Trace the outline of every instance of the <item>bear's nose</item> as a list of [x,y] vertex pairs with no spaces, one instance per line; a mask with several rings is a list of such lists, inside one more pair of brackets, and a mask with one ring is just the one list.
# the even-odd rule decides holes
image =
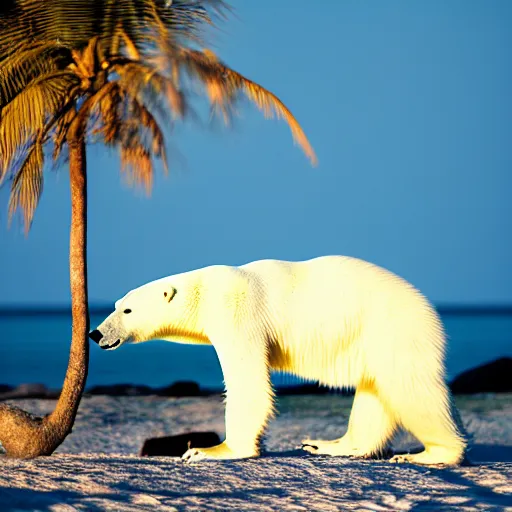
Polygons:
[[99,343],[103,336],[102,334],[99,330],[95,329],[89,333],[89,336],[94,342]]

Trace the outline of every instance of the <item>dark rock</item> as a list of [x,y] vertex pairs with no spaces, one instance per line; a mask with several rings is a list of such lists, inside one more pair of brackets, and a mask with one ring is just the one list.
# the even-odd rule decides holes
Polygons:
[[59,392],[55,391],[50,391],[45,385],[37,383],[25,383],[20,385],[13,389],[11,389],[0,394],[0,400],[15,399],[28,399],[51,398],[55,398],[55,396],[58,396]]
[[24,383],[26,384],[21,384],[15,388],[14,392],[19,395],[33,398],[44,397],[47,395],[48,391],[47,387],[45,385],[37,383]]
[[3,393],[12,391],[14,389],[13,387],[8,385],[0,384],[0,393]]
[[87,390],[87,393],[91,395],[125,396],[146,396],[156,393],[153,389],[148,386],[143,385],[123,384],[117,384],[115,385],[103,385],[95,386]]
[[124,384],[104,385],[100,385],[92,387],[87,390],[87,395],[131,396],[143,396],[154,395],[168,397],[186,397],[204,396],[217,392],[201,390],[199,384],[193,381],[178,381],[166,387],[160,388],[153,388],[144,385]]
[[326,394],[331,393],[347,395],[351,395],[354,393],[351,391],[339,390],[338,389],[334,390],[328,387],[319,385],[318,383],[309,383],[300,385],[288,386],[281,387],[277,389],[277,395],[280,396],[297,395]]
[[177,397],[189,397],[200,396],[202,395],[199,384],[193,381],[178,381],[167,387],[156,390],[156,394],[160,396]]
[[220,439],[217,433],[213,432],[191,432],[185,434],[147,439],[144,444],[140,452],[140,456],[172,456],[181,457],[189,448],[204,448],[213,446],[220,443]]
[[512,358],[504,357],[499,359],[466,371],[457,376],[452,382],[450,386],[453,393],[456,394],[497,393],[501,393],[512,392]]

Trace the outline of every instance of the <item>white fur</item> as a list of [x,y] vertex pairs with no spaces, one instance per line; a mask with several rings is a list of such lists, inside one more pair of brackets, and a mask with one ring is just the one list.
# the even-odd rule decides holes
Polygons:
[[[213,266],[158,280],[136,289],[116,303],[116,311],[98,328],[108,330],[109,324],[118,325],[124,341],[142,341],[156,338],[189,343],[212,343],[218,355],[226,384],[226,440],[219,446],[208,449],[191,449],[183,456],[187,461],[205,458],[241,458],[259,455],[259,439],[273,413],[273,393],[270,380],[270,370],[283,371],[336,388],[355,387],[356,393],[347,433],[336,441],[305,441],[305,449],[314,453],[367,457],[384,452],[394,432],[401,426],[413,434],[425,445],[425,451],[418,454],[395,457],[395,461],[408,460],[423,464],[459,463],[464,456],[466,442],[444,381],[445,337],[439,317],[426,299],[409,283],[388,271],[366,262],[348,257],[328,256],[301,262],[262,260],[239,267]],[[127,308],[133,311],[129,314],[121,313]]]

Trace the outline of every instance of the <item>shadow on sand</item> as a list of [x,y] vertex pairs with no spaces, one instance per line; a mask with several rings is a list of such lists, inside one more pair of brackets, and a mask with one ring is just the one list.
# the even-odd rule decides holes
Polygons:
[[[37,511],[43,512],[53,510],[55,505],[79,503],[83,498],[83,494],[78,492],[63,490],[45,491],[41,491],[23,488],[12,488],[0,487],[0,510],[3,512],[30,512]],[[106,494],[96,497],[116,501],[116,494]],[[88,504],[88,509],[92,512],[103,511],[103,508]]]

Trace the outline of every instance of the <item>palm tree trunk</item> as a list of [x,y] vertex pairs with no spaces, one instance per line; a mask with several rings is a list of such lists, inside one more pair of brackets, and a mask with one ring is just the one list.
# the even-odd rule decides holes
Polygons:
[[61,444],[72,429],[86,381],[88,369],[89,344],[88,340],[89,322],[87,285],[86,250],[87,221],[86,158],[85,140],[80,135],[69,141],[71,205],[70,254],[70,278],[73,326],[69,362],[62,390],[54,411],[48,416],[42,419],[31,415],[20,409],[0,403],[0,441],[8,457],[31,458],[43,455],[50,455]]
[[88,371],[89,345],[88,338],[89,324],[86,251],[87,247],[87,190],[86,167],[86,150],[84,138],[80,137],[79,141],[69,141],[69,166],[70,174],[71,208],[70,249],[69,259],[72,314],[72,337],[69,361],[62,391],[55,409],[49,416],[47,420],[61,439],[60,443],[71,430],[85,385]]

